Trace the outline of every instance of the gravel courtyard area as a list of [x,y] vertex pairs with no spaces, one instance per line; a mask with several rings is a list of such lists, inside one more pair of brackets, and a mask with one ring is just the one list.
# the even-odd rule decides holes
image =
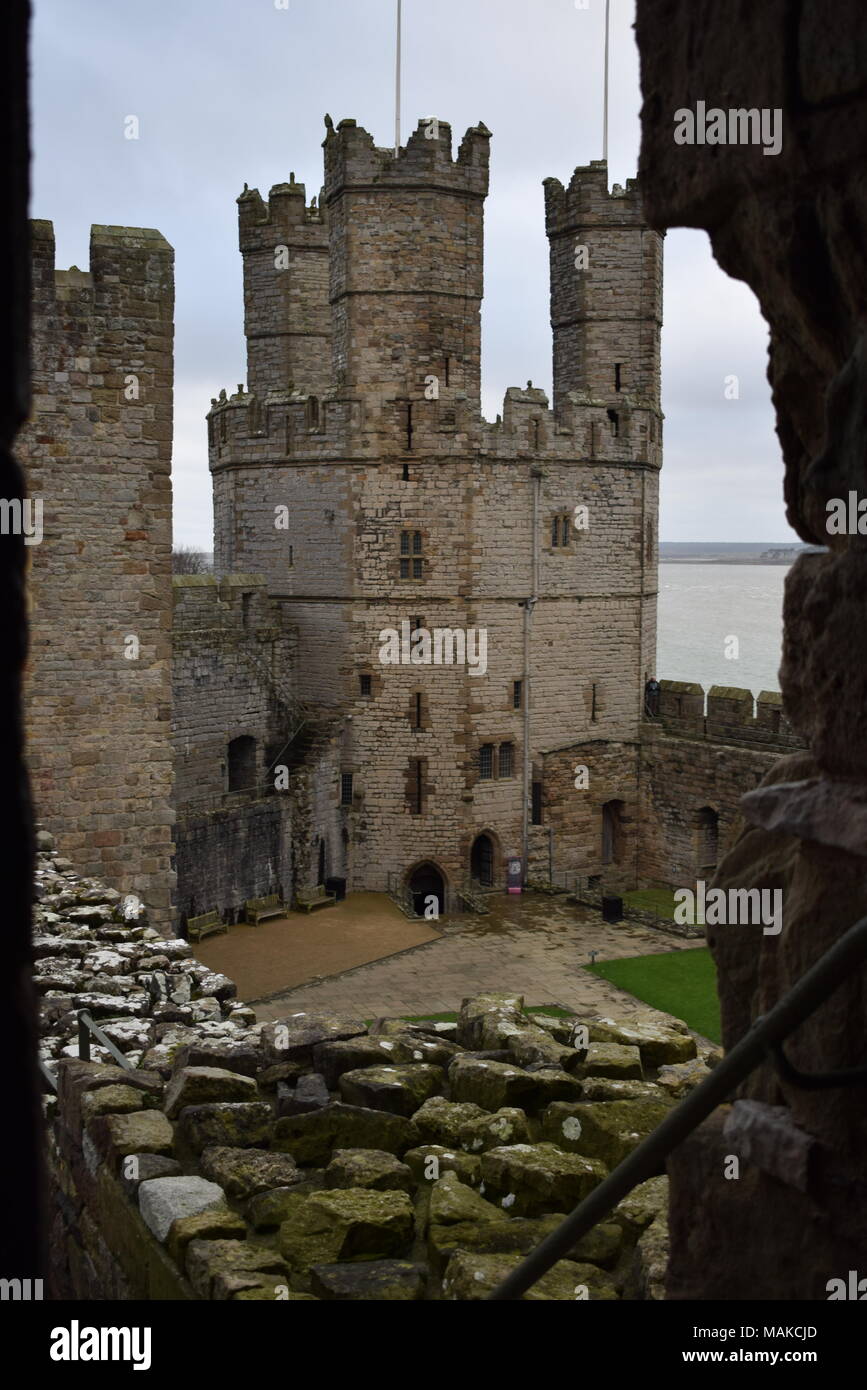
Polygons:
[[[616,1009],[621,1015],[646,1006],[613,985],[581,969],[591,962],[591,953],[602,959],[694,948],[705,944],[631,924],[608,924],[595,912],[567,904],[564,898],[530,895],[520,897],[492,896],[490,917],[466,916],[444,919],[438,924],[441,934],[420,945],[409,939],[406,950],[332,973],[328,978],[278,992],[280,986],[256,996],[245,994],[261,1020],[274,1020],[291,1012],[324,1010],[361,1016],[455,1012],[463,997],[488,989],[523,993],[527,1004],[559,1004],[583,1013]],[[417,927],[394,910],[410,938]],[[236,980],[244,972],[225,963],[219,967]],[[311,921],[309,931],[326,931],[326,922]],[[347,911],[358,899],[381,895],[354,895],[346,904]],[[393,952],[395,938],[390,925],[388,941]],[[327,909],[316,915],[324,919],[337,909]],[[210,953],[202,950],[202,958],[210,961]]]

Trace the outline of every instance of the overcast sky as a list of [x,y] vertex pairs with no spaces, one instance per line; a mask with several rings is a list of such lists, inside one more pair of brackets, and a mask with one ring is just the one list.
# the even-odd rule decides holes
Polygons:
[[[237,197],[245,182],[263,192],[295,173],[313,195],[322,183],[323,114],[355,118],[383,146],[393,142],[395,0],[287,0],[188,0],[34,0],[32,216],[55,222],[58,267],[87,266],[91,222],[159,228],[176,250],[176,339],[174,481],[176,542],[211,549],[211,493],[204,418],[212,396],[245,380],[241,263],[237,247]],[[574,166],[601,157],[602,0],[493,0],[404,0],[403,139],[422,116],[436,116],[452,125],[455,152],[466,127],[483,122],[493,131],[483,314],[483,409],[494,419],[506,388],[531,380],[551,392],[551,356],[542,180],[552,174],[566,183]],[[663,404],[666,420],[660,535],[663,540],[792,540],[781,501],[782,467],[766,375],[767,331],[750,291],[717,268],[704,233],[674,230],[666,236],[663,347]],[[609,181],[622,183],[636,172],[641,94],[631,0],[613,0]],[[724,381],[732,373],[740,378],[740,399],[725,400]],[[123,138],[127,115],[139,117],[140,139]]]

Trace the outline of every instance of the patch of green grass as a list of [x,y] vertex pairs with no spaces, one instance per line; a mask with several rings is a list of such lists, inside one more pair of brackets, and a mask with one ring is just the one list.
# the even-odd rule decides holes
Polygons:
[[622,988],[649,1005],[685,1021],[689,1027],[715,1043],[721,1042],[721,1023],[714,962],[708,948],[696,947],[670,952],[598,962],[583,968]]
[[655,911],[659,917],[669,920],[674,920],[675,901],[673,892],[669,889],[663,888],[649,888],[651,889],[635,890],[623,894],[624,903],[634,908],[651,912]]

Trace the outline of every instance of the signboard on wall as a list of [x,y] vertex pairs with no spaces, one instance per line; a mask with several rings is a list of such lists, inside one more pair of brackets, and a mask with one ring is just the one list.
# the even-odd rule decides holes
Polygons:
[[507,865],[507,892],[515,894],[520,894],[522,890],[523,870],[523,866],[521,858],[517,857],[508,858]]

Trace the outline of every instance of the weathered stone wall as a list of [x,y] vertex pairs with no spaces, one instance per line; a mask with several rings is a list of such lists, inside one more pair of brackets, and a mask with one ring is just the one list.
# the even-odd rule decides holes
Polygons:
[[[706,694],[699,684],[661,680],[658,719],[643,722],[641,745],[641,849],[638,864],[638,881],[687,888],[698,877],[709,879],[709,873],[730,849],[743,827],[742,795],[753,790],[787,751],[803,747],[803,742],[785,718],[778,692],[761,692],[756,701],[749,690],[733,687],[712,687]],[[710,862],[706,857],[700,812],[712,811],[717,817],[718,854]]]
[[330,380],[330,346],[331,324],[328,301],[328,214],[323,205],[307,207],[305,185],[296,183],[292,174],[289,183],[272,187],[267,205],[256,190],[244,192],[239,199],[239,242],[244,264],[245,332],[248,350],[248,385],[261,401],[272,391],[284,392],[297,383],[316,395],[326,390]]
[[211,576],[175,576],[173,583],[173,710],[172,733],[176,762],[176,802],[179,812],[220,807],[230,792],[228,777],[228,745],[233,739],[247,736],[256,740],[255,772],[250,785],[240,790],[259,795],[274,790],[268,768],[300,718],[295,692],[295,633],[284,622],[280,607],[270,602],[261,576],[235,573],[219,582]]
[[187,919],[216,909],[228,923],[243,920],[243,906],[248,899],[279,893],[285,901],[291,901],[293,886],[292,836],[294,821],[292,804],[286,796],[275,795],[264,801],[238,797],[234,806],[228,798],[224,809],[198,813],[189,810],[179,816],[176,832],[177,910],[182,929]]
[[[525,1014],[520,996],[484,995],[464,1000],[455,1024],[356,1019],[301,1013],[263,1026],[236,998],[234,983],[197,962],[187,941],[162,938],[141,916],[122,919],[113,890],[74,874],[49,852],[39,857],[35,986],[42,998],[43,1058],[58,1084],[45,1100],[51,1187],[50,1296],[91,1300],[473,1300],[482,1298],[704,1078],[717,1051],[667,1015],[640,1008],[620,1020]],[[659,1299],[667,1245],[667,1181],[660,1171],[631,1193],[539,1282],[528,1297],[546,1300]],[[97,1038],[88,1061],[78,1057],[75,1012],[85,1007],[125,1060],[121,1066]]]
[[[285,766],[292,756],[285,750],[303,717],[295,699],[295,632],[284,622],[280,607],[269,600],[260,576],[236,574],[218,581],[211,576],[174,577],[173,668],[173,742],[175,765],[177,908],[182,920],[217,908],[228,922],[236,920],[247,899],[276,892],[292,897],[292,862],[293,790],[286,777],[278,789],[276,763]],[[242,787],[231,784],[230,742],[242,738],[255,741]]]
[[[506,857],[522,853],[526,762],[578,738],[637,739],[645,680],[655,665],[657,475],[661,460],[658,360],[662,239],[644,225],[635,188],[606,192],[604,168],[577,169],[567,190],[551,179],[547,185],[555,340],[574,329],[587,351],[557,373],[563,396],[553,414],[543,391],[511,388],[495,425],[482,420],[479,404],[483,202],[487,190],[489,133],[481,126],[468,131],[454,160],[448,125],[423,121],[400,154],[375,147],[368,133],[346,120],[325,141],[325,210],[304,207],[301,185],[283,186],[268,206],[250,190],[240,199],[243,247],[251,216],[264,249],[286,203],[312,236],[328,228],[333,367],[329,389],[301,380],[219,396],[209,416],[217,572],[260,572],[298,630],[298,696],[345,716],[340,770],[354,774],[353,807],[345,816],[353,888],[379,889],[423,860],[432,860],[452,886],[469,878],[471,846],[481,832],[495,844],[495,884],[502,884]],[[407,622],[429,629],[483,630],[487,638],[487,672],[473,677],[465,666],[383,665],[378,634]],[[297,308],[262,249],[253,281],[245,253],[247,324],[275,323],[274,296],[279,295],[285,331],[303,336],[318,294],[307,281]],[[582,280],[579,305],[572,304],[563,249],[579,231],[592,241],[590,268],[570,273]],[[586,507],[586,526],[554,542],[552,525]],[[494,745],[495,776],[479,777],[480,749]],[[499,749],[512,747],[511,769],[499,777]],[[423,784],[422,813],[413,812],[411,790]],[[314,822],[312,837],[334,838],[332,828]],[[314,802],[321,815],[326,780],[320,776]],[[425,712],[420,728],[413,714],[417,693]],[[402,531],[413,537],[409,554],[400,554]],[[525,604],[530,611],[525,662]]]
[[[592,400],[628,407],[637,399],[656,411],[650,423],[652,440],[661,439],[660,373],[663,237],[646,223],[637,181],[629,179],[625,189],[617,184],[609,194],[606,162],[598,161],[577,172],[566,189],[555,179],[545,180],[546,218],[551,257],[551,313],[554,353],[554,409],[559,412],[570,391],[581,390]],[[575,270],[586,255],[586,268]]]
[[19,438],[30,494],[43,505],[44,539],[29,547],[32,638],[26,700],[29,764],[37,810],[67,856],[123,891],[134,891],[147,903],[155,922],[168,927],[172,910],[172,772],[170,739],[171,463],[173,343],[173,252],[159,232],[97,225],[91,230],[90,271],[56,271],[52,223],[33,222],[33,416]]
[[[777,938],[752,930],[711,929],[707,935],[717,963],[725,1044],[731,1047],[867,909],[867,874],[863,814],[867,742],[864,731],[867,662],[856,635],[864,630],[867,583],[864,536],[827,534],[828,500],[867,493],[864,305],[867,298],[867,192],[861,172],[867,136],[867,97],[864,85],[867,9],[855,0],[841,0],[832,12],[819,0],[721,6],[706,0],[638,0],[637,20],[644,98],[640,179],[650,222],[659,229],[684,224],[707,229],[721,267],[753,288],[770,328],[769,372],[783,457],[788,520],[802,538],[831,549],[799,558],[787,575],[781,684],[784,710],[810,751],[778,761],[744,804],[748,826],[718,869],[717,886],[777,889],[783,893],[784,929]],[[779,1078],[769,1061],[745,1083],[745,1096],[780,1109],[756,1112],[748,1180],[728,1183],[722,1174],[728,1140],[719,1114],[679,1150],[673,1164],[673,1242],[669,1286],[674,1297],[808,1298],[867,1259],[867,1208],[862,1191],[867,1120],[859,1088],[805,1089]],[[799,1028],[787,1044],[788,1057],[803,1071],[821,1072],[863,1065],[867,968],[861,968]],[[675,145],[674,114],[701,101],[781,113],[782,149],[769,158],[759,145]],[[699,1203],[706,1219],[696,1232],[690,1216]]]
[[[542,837],[550,828],[553,833],[552,855],[555,884],[563,874],[571,888],[572,875],[599,877],[606,892],[635,887],[641,878],[640,855],[642,827],[639,821],[639,745],[612,741],[603,737],[546,753],[540,770],[542,785],[542,826],[534,829],[538,848],[536,863],[540,879],[547,878],[547,846]],[[603,856],[603,806],[611,801],[620,803],[618,831],[610,860]]]
[[[4,887],[2,979],[0,983],[0,1050],[7,1066],[5,1097],[8,1123],[16,1139],[0,1148],[0,1188],[15,1195],[0,1226],[0,1268],[42,1276],[44,1256],[42,1129],[39,1116],[39,1086],[36,1065],[36,1012],[31,983],[31,913],[34,846],[30,789],[25,763],[25,744],[22,715],[22,687],[28,640],[26,577],[28,551],[22,536],[5,535],[0,546],[0,802],[5,829],[0,841],[0,874]],[[30,119],[28,95],[30,6],[26,0],[10,0],[0,15],[0,171],[4,195],[0,219],[0,499],[22,502],[27,490],[23,473],[14,452],[16,437],[30,411],[31,262],[28,217],[30,190]]]

